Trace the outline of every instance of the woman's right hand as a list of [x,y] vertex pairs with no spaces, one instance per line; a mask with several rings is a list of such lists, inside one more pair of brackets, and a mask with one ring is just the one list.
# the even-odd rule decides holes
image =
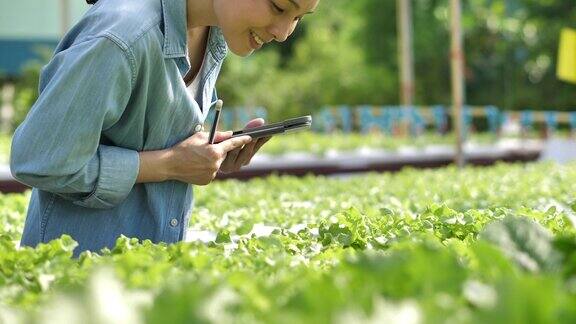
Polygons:
[[228,152],[248,144],[252,140],[250,136],[243,136],[232,138],[232,130],[225,132],[216,132],[215,137],[215,142],[220,142],[217,144],[208,144],[208,138],[209,136],[207,132],[198,132],[172,147],[167,149],[168,157],[168,166],[167,171],[169,180],[176,180],[190,184],[201,185],[208,185],[216,176],[218,171]]

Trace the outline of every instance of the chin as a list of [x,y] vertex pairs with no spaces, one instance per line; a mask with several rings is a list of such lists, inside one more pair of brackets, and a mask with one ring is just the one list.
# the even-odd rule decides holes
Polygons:
[[246,57],[251,55],[254,51],[249,49],[248,50],[244,48],[239,50],[237,50],[233,48],[229,47],[230,51],[236,55],[242,57]]
[[254,51],[253,49],[245,46],[242,46],[242,44],[234,44],[230,42],[228,45],[229,50],[236,55],[243,57],[246,57],[252,54]]
[[235,34],[232,38],[227,34],[225,30],[223,30],[223,35],[226,42],[228,46],[229,51],[238,56],[245,57],[250,55],[255,51],[249,45],[243,37],[236,37]]

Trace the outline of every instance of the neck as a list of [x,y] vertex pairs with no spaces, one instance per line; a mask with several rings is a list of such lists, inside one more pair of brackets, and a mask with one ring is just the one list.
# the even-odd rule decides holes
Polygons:
[[186,0],[187,4],[186,6],[187,16],[187,29],[189,30],[193,29],[197,27],[208,26],[213,26],[217,25],[217,20],[214,11],[213,0]]

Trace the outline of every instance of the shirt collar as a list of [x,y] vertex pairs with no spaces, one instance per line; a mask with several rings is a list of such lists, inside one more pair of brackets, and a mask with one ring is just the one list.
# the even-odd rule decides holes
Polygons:
[[[164,44],[163,49],[164,55],[168,58],[185,57],[187,53],[187,21],[186,0],[162,0],[162,9],[164,25]],[[221,31],[219,27],[211,27],[210,30],[207,50],[210,51],[217,60],[222,60],[227,54],[228,48]]]
[[187,37],[186,0],[162,0],[162,10],[164,26],[164,42],[163,51],[166,57],[170,58],[186,56],[187,48]]

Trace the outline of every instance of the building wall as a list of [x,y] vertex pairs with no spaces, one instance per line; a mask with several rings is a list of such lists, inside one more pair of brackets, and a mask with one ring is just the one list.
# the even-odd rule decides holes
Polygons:
[[68,2],[69,14],[69,28],[80,19],[90,6],[83,0],[19,0],[15,1],[3,0],[0,3],[0,75],[9,76],[17,76],[28,61],[36,59],[42,60],[41,52],[51,51],[56,45],[65,30],[61,7],[64,2]]

